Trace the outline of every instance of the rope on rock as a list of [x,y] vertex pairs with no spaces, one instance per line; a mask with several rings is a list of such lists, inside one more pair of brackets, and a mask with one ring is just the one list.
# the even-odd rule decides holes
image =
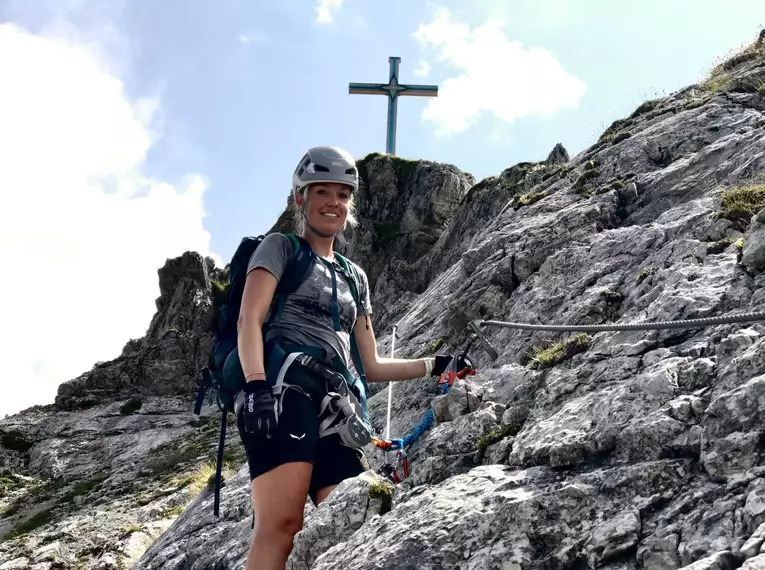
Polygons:
[[[374,445],[385,451],[398,451],[396,466],[386,463],[383,467],[383,471],[397,483],[409,476],[409,467],[406,449],[412,445],[435,424],[435,414],[432,407],[429,407],[421,422],[402,438],[394,439],[383,439],[371,438]],[[439,382],[441,394],[448,394],[454,382],[458,378],[462,379],[475,371],[464,369],[458,372],[449,371],[441,375]],[[403,477],[398,474],[398,465],[403,466]]]
[[[754,311],[754,312],[672,321],[651,321],[647,322],[582,325],[569,324],[553,325],[522,323],[494,320],[477,320],[472,322],[472,329],[478,333],[477,326],[493,326],[531,330],[579,332],[590,332],[636,330],[655,330],[703,327],[713,325],[741,323],[765,320],[765,311]],[[371,438],[374,445],[387,452],[394,450],[398,452],[397,465],[385,464],[382,469],[397,483],[401,483],[402,478],[398,473],[398,466],[403,463],[403,478],[409,477],[409,468],[406,449],[412,445],[426,432],[431,428],[435,421],[435,414],[430,406],[422,421],[401,439],[383,439]],[[465,369],[459,372],[448,371],[440,376],[439,383],[442,394],[447,394],[457,378],[463,378],[468,374],[474,374],[475,371]],[[386,437],[389,433],[390,419],[390,400],[389,402],[388,421]]]
[[519,323],[494,320],[486,320],[478,321],[480,325],[531,330],[583,332],[636,330],[652,330],[686,328],[693,328],[712,325],[729,324],[765,320],[765,311],[759,311],[746,313],[672,321],[658,321],[638,323],[621,323],[590,325],[576,325],[572,324],[554,325]]

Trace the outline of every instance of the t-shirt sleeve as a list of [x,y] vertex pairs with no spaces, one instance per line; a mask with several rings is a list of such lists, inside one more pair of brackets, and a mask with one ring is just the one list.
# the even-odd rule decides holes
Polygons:
[[358,307],[357,316],[364,316],[372,313],[372,309],[369,286],[368,279],[366,273],[356,264],[356,269],[359,276],[360,284],[359,298],[361,307]]
[[259,268],[267,269],[278,281],[281,277],[293,253],[293,247],[289,238],[281,234],[275,233],[267,235],[253,253],[249,261],[247,271],[248,275],[253,270]]

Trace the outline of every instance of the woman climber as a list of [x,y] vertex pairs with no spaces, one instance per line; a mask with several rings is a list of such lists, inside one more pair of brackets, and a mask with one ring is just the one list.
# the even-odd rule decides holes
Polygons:
[[[299,241],[278,232],[265,237],[249,261],[238,323],[238,350],[233,352],[246,382],[238,400],[237,419],[240,436],[247,452],[255,525],[246,570],[283,569],[293,546],[294,535],[302,528],[304,506],[308,496],[318,506],[342,480],[358,475],[369,468],[361,448],[368,440],[365,383],[358,381],[360,371],[372,382],[389,382],[441,375],[451,360],[451,354],[419,359],[396,359],[379,357],[370,318],[372,313],[367,275],[361,268],[334,252],[334,239],[344,228],[355,225],[354,202],[359,186],[358,170],[351,155],[338,147],[313,147],[302,157],[291,178]],[[277,288],[302,250],[311,258],[307,273],[292,294],[280,298]],[[337,420],[341,428],[329,428],[330,420]]]

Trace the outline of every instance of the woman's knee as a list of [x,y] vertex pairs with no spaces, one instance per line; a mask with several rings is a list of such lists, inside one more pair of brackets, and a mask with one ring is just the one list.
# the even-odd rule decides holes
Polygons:
[[255,534],[261,538],[278,542],[291,541],[298,532],[302,529],[303,521],[303,515],[302,510],[299,514],[291,513],[282,513],[269,519],[263,517],[258,520],[255,527]]

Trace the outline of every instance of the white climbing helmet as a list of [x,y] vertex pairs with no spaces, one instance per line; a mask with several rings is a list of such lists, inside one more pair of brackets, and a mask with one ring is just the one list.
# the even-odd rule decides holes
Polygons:
[[292,176],[292,193],[294,198],[299,191],[308,185],[314,183],[341,183],[350,186],[353,193],[358,190],[359,183],[358,170],[351,154],[342,148],[331,146],[317,146],[309,149],[301,159]]

